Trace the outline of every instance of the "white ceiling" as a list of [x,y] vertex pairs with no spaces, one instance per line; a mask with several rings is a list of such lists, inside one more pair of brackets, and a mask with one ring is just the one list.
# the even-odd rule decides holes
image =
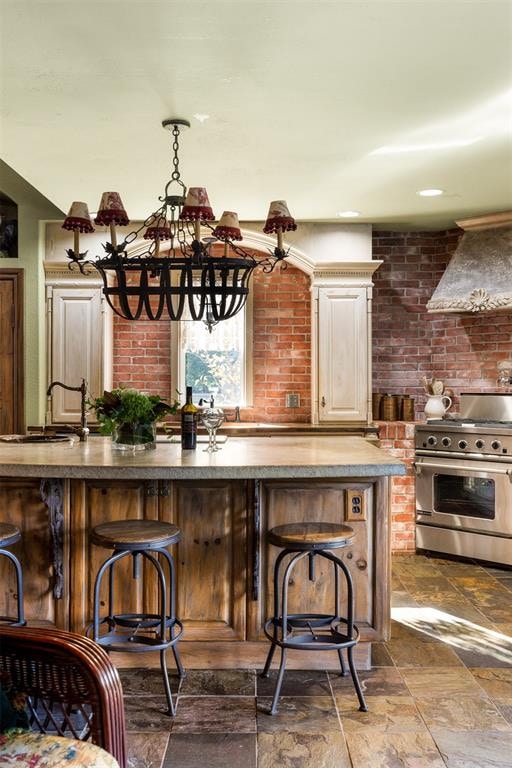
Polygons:
[[[457,217],[509,209],[512,202],[512,2],[456,0],[346,2],[317,0],[165,0],[43,0],[1,0],[1,152],[4,160],[64,212],[73,199],[85,200],[96,210],[102,190],[120,190],[130,218],[145,218],[155,207],[170,172],[170,135],[161,128],[161,120],[173,116],[190,118],[193,128],[182,136],[181,172],[187,186],[206,186],[217,217],[224,209],[237,210],[243,220],[264,219],[270,199],[285,198],[296,219],[334,221],[339,210],[358,210],[362,221],[391,226],[437,228],[451,225]],[[420,198],[417,189],[439,187],[447,192],[440,198]],[[210,115],[202,124],[193,116]]]

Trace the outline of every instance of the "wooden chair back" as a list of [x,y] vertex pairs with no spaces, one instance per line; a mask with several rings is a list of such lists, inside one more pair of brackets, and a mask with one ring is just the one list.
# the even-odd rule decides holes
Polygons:
[[15,690],[26,695],[26,706],[31,729],[82,740],[90,740],[113,755],[122,768],[126,768],[125,724],[122,688],[118,673],[105,651],[87,637],[55,629],[0,626],[0,671],[6,675]]

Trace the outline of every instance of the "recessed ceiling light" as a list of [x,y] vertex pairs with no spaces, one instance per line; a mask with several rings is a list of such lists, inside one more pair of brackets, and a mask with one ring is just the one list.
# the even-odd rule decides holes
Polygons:
[[338,218],[339,217],[344,218],[349,218],[358,217],[362,214],[358,211],[348,210],[344,211],[341,211],[336,214]]
[[205,121],[209,119],[210,115],[207,114],[197,113],[195,115],[194,113],[194,118],[200,122],[200,123],[204,123]]
[[420,196],[427,197],[432,197],[439,196],[444,194],[444,190],[436,188],[431,188],[427,189],[420,190],[416,193]]

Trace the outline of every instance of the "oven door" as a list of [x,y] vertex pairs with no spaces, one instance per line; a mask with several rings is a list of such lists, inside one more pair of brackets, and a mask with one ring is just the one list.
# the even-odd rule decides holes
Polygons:
[[415,462],[416,482],[417,523],[476,532],[486,532],[490,534],[512,536],[512,472],[509,467],[490,462],[473,461],[462,459],[442,459],[438,457],[418,457]]

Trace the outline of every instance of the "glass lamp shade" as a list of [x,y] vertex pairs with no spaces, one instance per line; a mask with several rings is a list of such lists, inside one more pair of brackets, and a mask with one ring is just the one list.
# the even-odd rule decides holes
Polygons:
[[94,221],[98,225],[108,226],[112,224],[119,226],[127,226],[130,222],[120,196],[118,192],[104,192],[102,195],[97,215]]
[[225,240],[238,241],[242,240],[242,236],[237,213],[225,210],[218,224],[213,231],[213,236],[221,240]]
[[87,203],[78,201],[72,203],[67,216],[62,226],[65,230],[74,231],[82,233],[91,233],[95,231],[89,214]]
[[297,226],[288,209],[286,201],[283,200],[271,201],[265,225],[263,230],[266,234],[270,234],[279,232],[292,231],[296,230]]
[[180,218],[185,221],[207,221],[214,220],[215,217],[212,210],[206,189],[201,187],[190,187],[187,194]]

